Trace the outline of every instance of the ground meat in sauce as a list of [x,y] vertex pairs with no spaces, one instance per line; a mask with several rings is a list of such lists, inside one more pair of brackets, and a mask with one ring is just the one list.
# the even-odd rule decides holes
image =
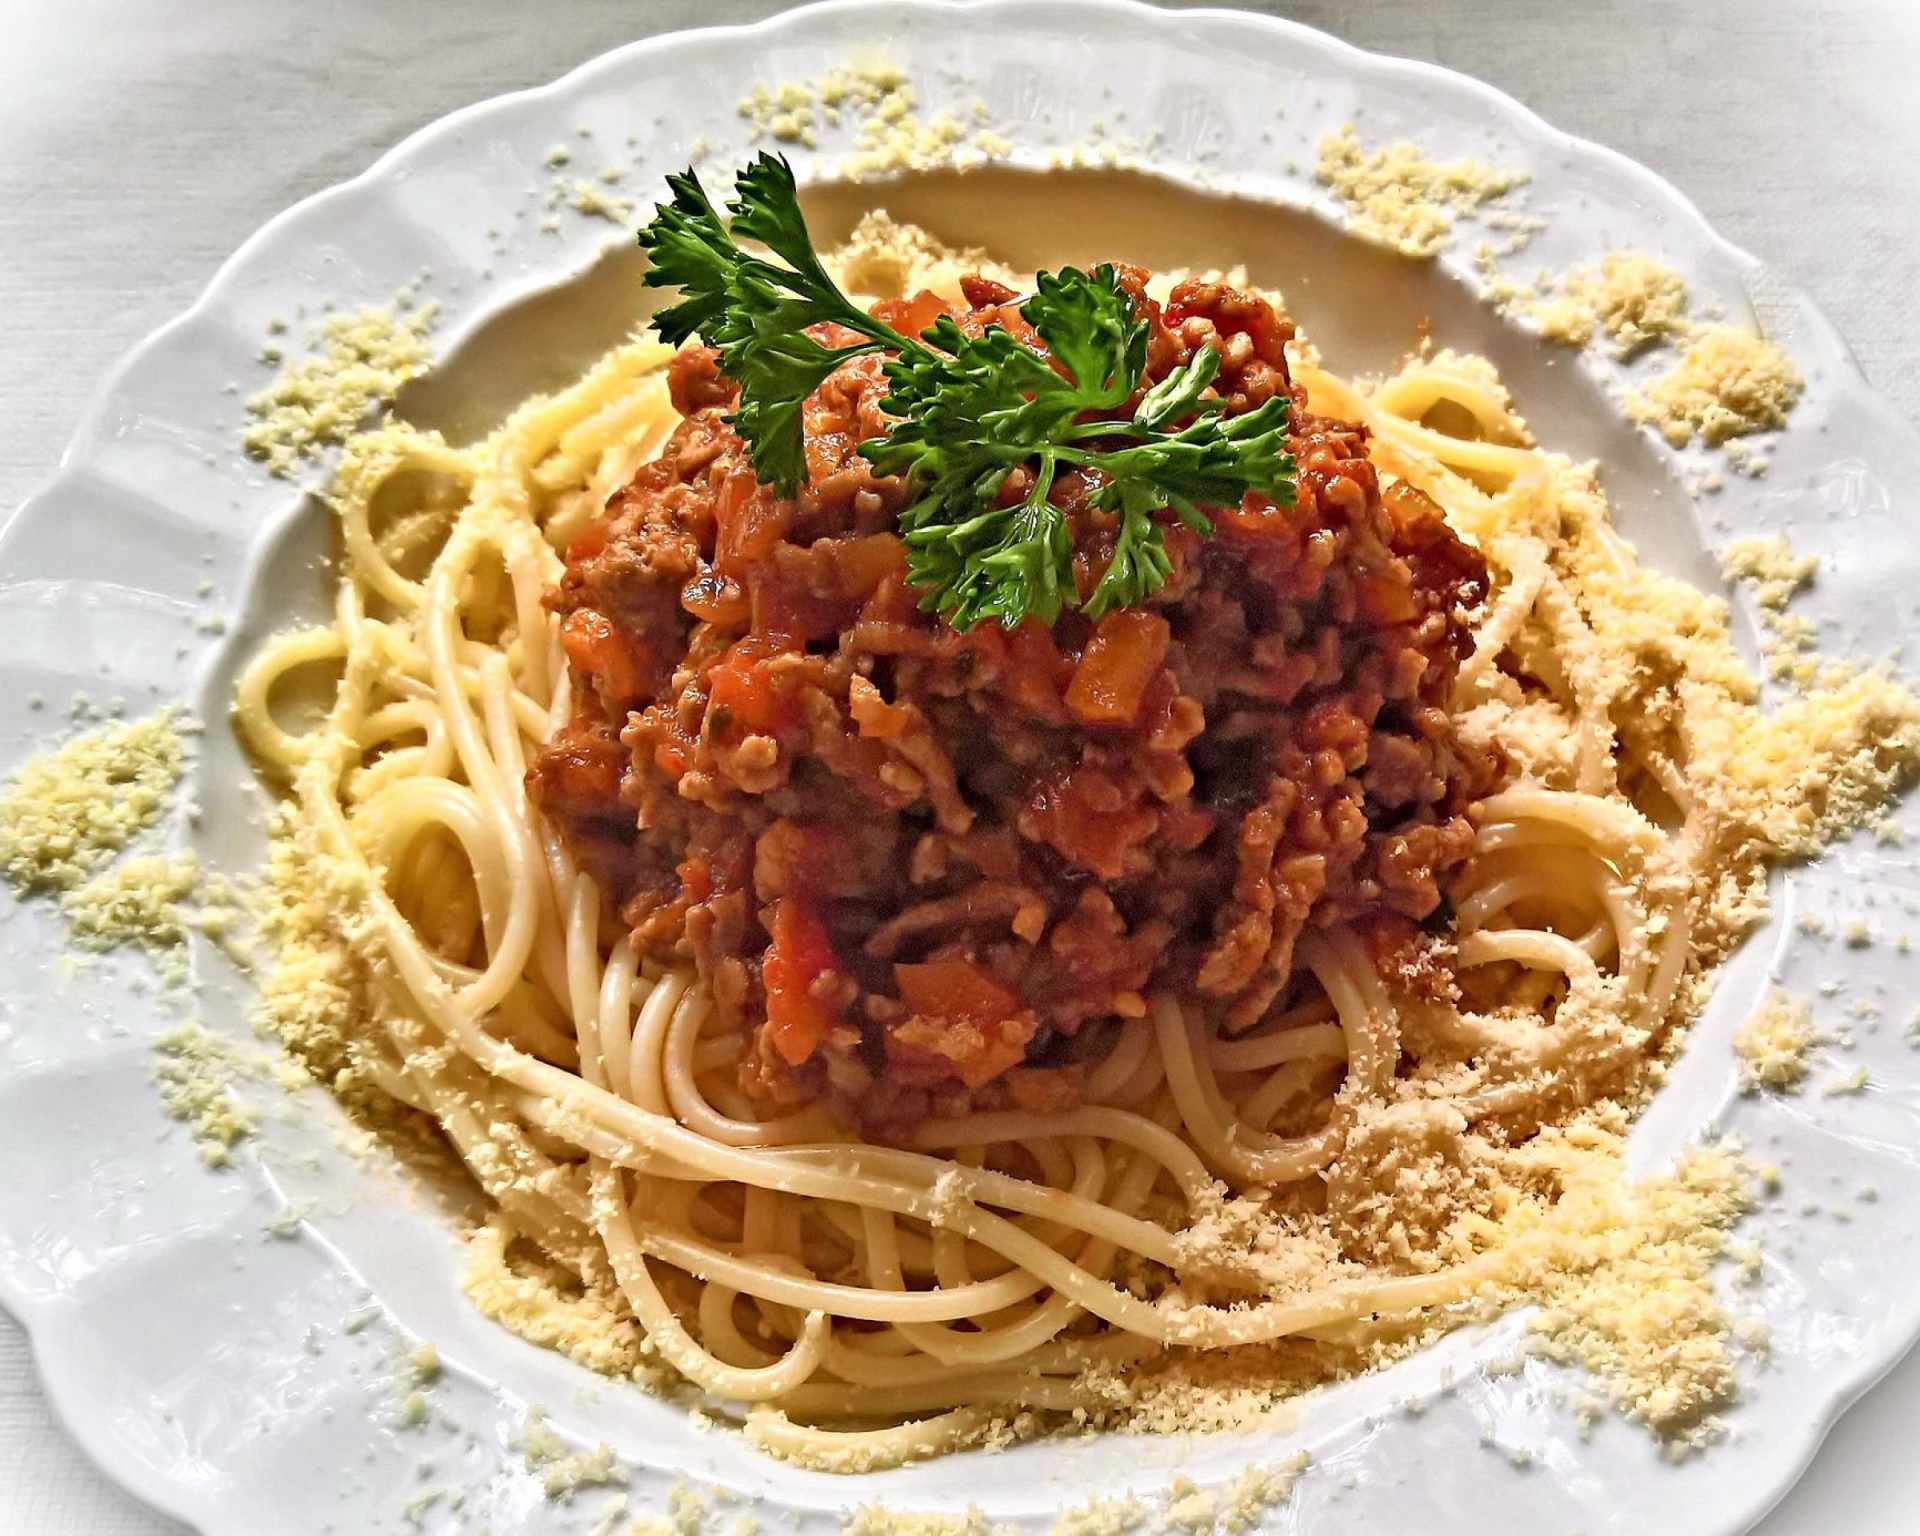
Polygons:
[[[1468,756],[1454,735],[1445,700],[1470,640],[1459,614],[1485,596],[1486,568],[1422,493],[1402,483],[1382,492],[1361,428],[1308,416],[1283,355],[1292,328],[1260,297],[1189,280],[1156,305],[1137,269],[1122,272],[1151,328],[1150,381],[1209,345],[1223,354],[1216,389],[1232,413],[1289,394],[1298,503],[1211,508],[1213,537],[1167,528],[1173,577],[1141,608],[960,634],[918,609],[894,526],[904,489],[872,473],[855,445],[887,429],[877,360],[850,362],[804,408],[808,485],[792,500],[761,486],[725,417],[734,395],[710,351],[688,349],[673,364],[670,389],[685,421],[574,546],[552,602],[574,670],[576,714],[530,770],[530,792],[617,902],[645,953],[693,958],[727,1022],[751,1035],[741,1086],[770,1109],[827,1098],[873,1131],[968,1108],[1073,1104],[1096,1021],[1139,1015],[1156,987],[1200,997],[1224,1026],[1247,1026],[1285,996],[1302,928],[1350,921],[1408,931],[1440,908],[1439,880],[1471,850],[1465,807],[1494,784],[1495,764]],[[1104,569],[1114,529],[1071,473],[1052,492],[1069,515],[1082,594]],[[969,331],[998,323],[1037,345],[1005,287],[969,278],[956,314]],[[879,307],[896,327],[921,329],[948,306],[928,295]]]

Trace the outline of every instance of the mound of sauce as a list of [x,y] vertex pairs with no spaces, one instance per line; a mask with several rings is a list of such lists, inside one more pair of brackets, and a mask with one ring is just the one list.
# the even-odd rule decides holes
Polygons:
[[[770,1111],[825,1098],[877,1135],[930,1114],[1072,1105],[1105,1021],[1142,1015],[1152,991],[1173,990],[1238,1030],[1288,999],[1296,938],[1310,925],[1358,924],[1395,943],[1442,908],[1440,882],[1473,846],[1465,809],[1494,785],[1498,767],[1462,750],[1446,707],[1456,668],[1472,647],[1464,615],[1486,595],[1486,566],[1418,489],[1379,485],[1363,428],[1308,415],[1283,353],[1293,329],[1261,298],[1212,282],[1183,281],[1160,306],[1136,268],[1122,271],[1149,330],[1148,383],[1212,346],[1223,358],[1215,387],[1231,414],[1289,394],[1297,501],[1208,508],[1213,536],[1167,527],[1172,578],[1139,608],[960,633],[918,607],[894,523],[907,489],[873,473],[855,445],[888,429],[879,360],[858,358],[829,378],[804,407],[808,484],[790,500],[757,483],[745,446],[725,422],[735,394],[708,350],[683,351],[669,380],[683,423],[567,553],[565,577],[550,597],[573,670],[575,715],[530,769],[529,790],[653,956],[694,960],[726,1024],[750,1034],[741,1087]],[[882,319],[912,334],[948,309],[971,331],[998,323],[1037,348],[1010,289],[974,277],[957,307],[926,294],[877,307]],[[1069,518],[1082,595],[1104,570],[1115,528],[1072,471],[1050,493]],[[1001,495],[1026,494],[1017,470]]]

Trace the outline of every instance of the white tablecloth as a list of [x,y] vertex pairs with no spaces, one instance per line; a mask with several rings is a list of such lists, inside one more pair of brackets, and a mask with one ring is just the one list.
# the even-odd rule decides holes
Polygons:
[[[531,8],[514,0],[400,6],[388,0],[0,0],[0,500],[11,508],[48,472],[102,373],[135,341],[189,304],[221,259],[280,207],[356,172],[404,135],[468,101],[548,80],[588,57],[646,32],[753,18],[780,7],[758,0],[588,0]],[[1489,79],[1564,128],[1608,143],[1662,172],[1695,199],[1716,227],[1808,287],[1838,325],[1877,386],[1920,420],[1920,319],[1913,243],[1920,230],[1920,4],[1915,0],[1302,0],[1267,6],[1376,50],[1425,58]],[[10,1536],[152,1536],[179,1531],[104,1481],[51,1419],[20,1332],[0,1313],[0,1532]],[[1920,1360],[1909,1360],[1842,1423],[1806,1480],[1762,1528],[1767,1536],[1890,1536],[1920,1528],[1920,1466],[1907,1429],[1920,1415]]]

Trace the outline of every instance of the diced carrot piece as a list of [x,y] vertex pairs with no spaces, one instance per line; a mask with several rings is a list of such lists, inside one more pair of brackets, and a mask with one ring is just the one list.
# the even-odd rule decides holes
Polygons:
[[1064,723],[1068,717],[1060,696],[1068,665],[1053,642],[1051,631],[1037,620],[1029,617],[1009,632],[992,622],[981,623],[959,638],[960,648],[973,654],[996,674],[993,687],[1004,697],[1038,719]]
[[1297,530],[1290,511],[1258,492],[1248,491],[1240,502],[1223,506],[1214,512],[1215,521],[1222,529],[1250,535],[1294,536]]
[[1034,1015],[1027,1013],[1014,1017],[982,1021],[979,1026],[980,1045],[978,1050],[958,1063],[962,1079],[969,1088],[977,1089],[1024,1062],[1028,1045],[1035,1031]]
[[991,1020],[1008,1018],[1020,1008],[1017,996],[978,965],[964,959],[945,959],[912,964],[896,963],[893,971],[902,998],[913,1012],[930,1016]]
[[1067,703],[1077,718],[1088,724],[1130,725],[1136,721],[1148,687],[1160,670],[1171,642],[1168,622],[1158,614],[1138,609],[1121,609],[1104,614],[1088,642],[1067,692]]

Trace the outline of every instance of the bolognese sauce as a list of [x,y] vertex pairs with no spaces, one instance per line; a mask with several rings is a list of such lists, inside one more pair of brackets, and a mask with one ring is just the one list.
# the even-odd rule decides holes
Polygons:
[[[960,632],[920,608],[895,523],[910,487],[874,473],[856,445],[888,431],[885,377],[871,355],[844,364],[804,404],[805,486],[789,499],[762,485],[727,417],[736,395],[710,350],[686,348],[670,368],[679,428],[570,549],[552,603],[573,673],[574,715],[530,769],[529,790],[653,957],[692,957],[726,1023],[750,1036],[741,1086],[767,1107],[828,1100],[872,1132],[970,1108],[1069,1106],[1106,1020],[1141,1016],[1153,989],[1172,988],[1211,1007],[1222,1028],[1248,1027],[1289,996],[1295,941],[1306,927],[1359,922],[1391,944],[1440,911],[1442,879],[1473,847],[1465,809],[1497,780],[1498,765],[1462,748],[1445,706],[1488,572],[1424,494],[1404,482],[1381,488],[1363,428],[1309,415],[1284,354],[1293,329],[1264,299],[1214,282],[1183,281],[1157,304],[1138,269],[1120,269],[1150,338],[1145,387],[1209,346],[1221,354],[1214,388],[1229,414],[1287,395],[1297,498],[1208,508],[1210,538],[1167,520],[1170,578],[1140,606]],[[909,335],[949,312],[971,334],[996,324],[1038,350],[1011,289],[971,277],[954,305],[925,293],[874,312]],[[1113,549],[1114,519],[1093,505],[1088,472],[1066,471],[1049,492],[1069,520],[1078,592],[1090,593]],[[998,493],[1010,505],[1032,487],[1016,469]]]

